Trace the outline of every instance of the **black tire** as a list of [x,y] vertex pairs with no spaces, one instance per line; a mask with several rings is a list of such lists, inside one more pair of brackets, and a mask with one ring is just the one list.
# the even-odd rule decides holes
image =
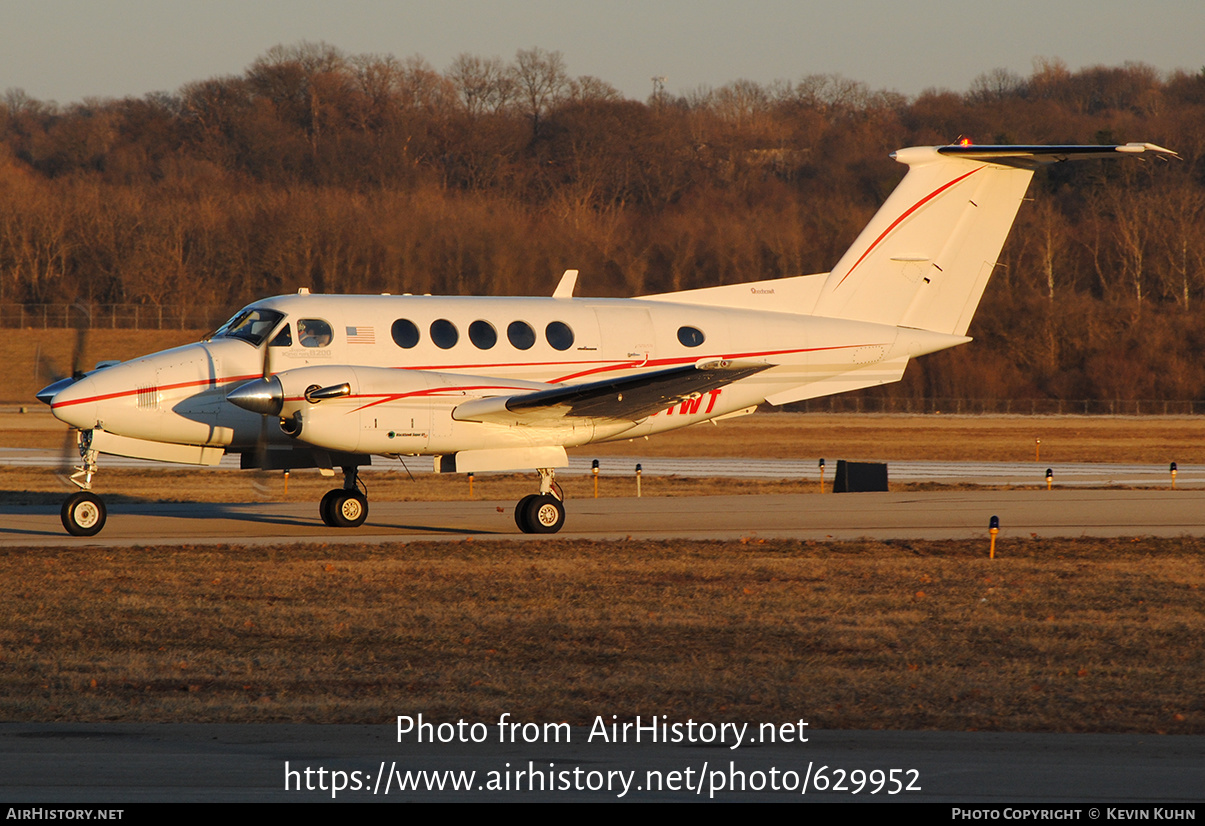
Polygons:
[[546,534],[557,533],[563,527],[566,515],[563,503],[553,495],[541,495],[534,497],[526,507],[526,518],[530,526],[529,533]]
[[64,527],[69,534],[76,536],[92,536],[100,532],[104,526],[107,518],[106,508],[101,498],[88,491],[81,491],[66,499],[61,510],[61,520]]
[[368,515],[368,502],[366,497],[358,491],[346,490],[338,490],[331,499],[328,506],[328,512],[334,526],[342,528],[352,528],[361,526]]
[[520,499],[515,508],[514,515],[517,527],[524,533],[530,533],[534,532],[528,517],[528,508],[533,500],[540,498],[538,494],[531,494]]
[[320,516],[324,524],[330,527],[339,527],[333,520],[331,505],[333,499],[337,496],[343,493],[343,489],[332,489],[323,495],[319,505]]

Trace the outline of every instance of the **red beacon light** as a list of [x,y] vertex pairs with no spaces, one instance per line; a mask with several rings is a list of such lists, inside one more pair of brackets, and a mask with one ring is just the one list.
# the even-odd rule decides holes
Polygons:
[[974,143],[970,138],[966,137],[961,137],[958,143],[961,146],[970,146]]

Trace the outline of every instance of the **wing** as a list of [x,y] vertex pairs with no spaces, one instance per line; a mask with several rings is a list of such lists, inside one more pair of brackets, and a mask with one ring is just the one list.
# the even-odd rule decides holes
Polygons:
[[635,422],[684,400],[759,373],[772,365],[724,360],[672,368],[620,378],[552,387],[546,390],[472,400],[456,407],[452,414],[455,420],[518,425],[550,425],[569,419],[586,419],[609,422]]

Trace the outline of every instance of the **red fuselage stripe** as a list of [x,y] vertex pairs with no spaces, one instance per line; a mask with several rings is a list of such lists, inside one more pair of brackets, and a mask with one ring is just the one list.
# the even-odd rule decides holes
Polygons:
[[[153,389],[157,391],[177,390],[183,388],[206,386],[215,386],[232,382],[249,381],[261,377],[258,373],[249,375],[229,377],[227,378],[219,377],[208,379],[157,386]],[[132,389],[67,401],[52,403],[52,409],[77,405],[135,395],[142,391],[138,389]]]
[[[593,374],[642,367],[661,367],[679,364],[691,364],[701,361],[748,358],[848,349],[871,345],[863,344],[746,352],[715,356],[697,356],[686,358],[672,358],[616,362],[570,374],[551,380],[550,385]],[[478,385],[434,388],[400,394],[388,394],[373,404],[414,396],[420,396],[457,391],[489,389],[516,390],[527,389],[504,385]],[[193,387],[210,386],[255,380],[261,377],[258,373],[231,377],[222,377],[157,386],[156,391],[165,391]],[[52,404],[52,409],[131,396],[139,393],[139,389],[130,389]],[[421,371],[426,370],[453,372],[498,366],[496,365],[457,365],[413,367],[399,367],[394,369]],[[546,366],[550,364],[568,364],[572,362],[552,362],[548,363],[534,363],[529,366]],[[352,398],[369,398],[374,396],[365,395]],[[515,366],[528,366],[525,362]],[[593,362],[577,362],[586,365]]]

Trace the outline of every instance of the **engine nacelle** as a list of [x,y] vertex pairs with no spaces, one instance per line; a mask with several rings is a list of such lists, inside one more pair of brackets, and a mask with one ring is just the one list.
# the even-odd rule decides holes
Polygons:
[[[227,397],[234,404],[279,418],[283,432],[305,443],[329,450],[352,453],[407,454],[442,452],[442,443],[453,440],[460,449],[473,447],[477,430],[485,445],[489,441],[485,431],[497,429],[475,423],[453,422],[452,409],[469,399],[543,389],[548,385],[532,382],[399,369],[340,366],[315,366],[286,371],[239,387]],[[513,440],[525,444],[531,434],[513,433]]]

